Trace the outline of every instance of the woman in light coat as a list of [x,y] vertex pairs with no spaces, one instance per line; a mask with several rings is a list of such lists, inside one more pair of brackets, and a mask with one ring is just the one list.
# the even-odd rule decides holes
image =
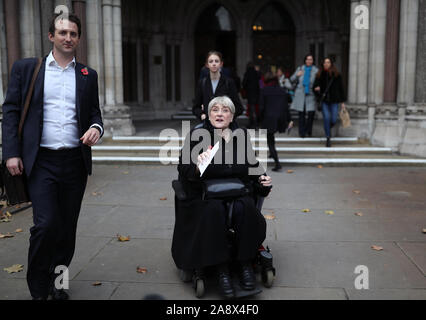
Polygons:
[[[312,130],[316,107],[316,99],[313,88],[314,83],[319,69],[314,64],[314,60],[313,55],[309,54],[305,56],[304,65],[297,68],[294,74],[290,77],[290,81],[294,84],[296,84],[295,94],[291,109],[299,112],[299,136],[303,138],[307,135],[312,137]],[[306,113],[308,117],[306,122]]]

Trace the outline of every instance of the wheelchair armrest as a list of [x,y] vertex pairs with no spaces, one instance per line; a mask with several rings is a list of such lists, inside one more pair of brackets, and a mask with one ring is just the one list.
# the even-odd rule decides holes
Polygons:
[[265,197],[258,195],[257,194],[255,201],[256,199],[256,207],[260,212],[262,209]]
[[187,199],[187,196],[183,186],[182,182],[178,180],[173,180],[172,183],[172,188],[174,189],[176,196],[179,200],[183,201]]

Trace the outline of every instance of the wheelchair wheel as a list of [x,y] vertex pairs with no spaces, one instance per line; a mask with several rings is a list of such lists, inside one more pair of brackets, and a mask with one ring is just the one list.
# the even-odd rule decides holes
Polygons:
[[262,280],[266,288],[271,288],[274,280],[274,275],[273,270],[267,270],[262,273]]
[[179,269],[179,276],[182,281],[186,283],[191,281],[192,279],[192,271],[187,270]]
[[197,298],[202,298],[204,296],[205,290],[204,280],[202,279],[197,279],[195,283],[195,294]]

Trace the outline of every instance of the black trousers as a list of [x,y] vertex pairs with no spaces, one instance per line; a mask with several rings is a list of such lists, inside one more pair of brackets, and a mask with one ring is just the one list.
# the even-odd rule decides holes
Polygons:
[[279,161],[278,156],[275,145],[275,137],[274,133],[268,132],[267,135],[267,142],[269,151],[271,156],[274,160],[276,166],[279,165]]
[[[299,135],[300,137],[304,137],[307,135],[311,136],[312,134],[313,123],[315,115],[315,111],[310,111],[306,112],[306,106],[305,106],[303,112],[299,112]],[[306,114],[307,112],[308,116],[307,121],[306,120]]]
[[28,187],[33,209],[33,219],[34,225],[31,229],[30,245],[28,259],[27,281],[32,297],[38,297],[47,298],[49,291],[57,275],[54,273],[56,266],[62,265],[68,267],[74,254],[75,246],[77,222],[87,181],[87,173],[80,148],[55,151],[44,148],[40,148],[33,170],[28,180]]

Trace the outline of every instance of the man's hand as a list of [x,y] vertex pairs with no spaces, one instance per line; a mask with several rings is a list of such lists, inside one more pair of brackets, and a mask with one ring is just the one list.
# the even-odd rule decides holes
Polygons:
[[201,120],[205,120],[206,119],[206,115],[204,114],[205,113],[201,114]]
[[95,128],[90,128],[80,139],[82,142],[84,144],[91,147],[92,146],[94,146],[98,141],[100,137],[100,132]]
[[24,170],[22,159],[18,157],[16,158],[11,158],[6,161],[6,166],[8,169],[8,170],[12,176],[18,176],[23,174],[23,168]]

